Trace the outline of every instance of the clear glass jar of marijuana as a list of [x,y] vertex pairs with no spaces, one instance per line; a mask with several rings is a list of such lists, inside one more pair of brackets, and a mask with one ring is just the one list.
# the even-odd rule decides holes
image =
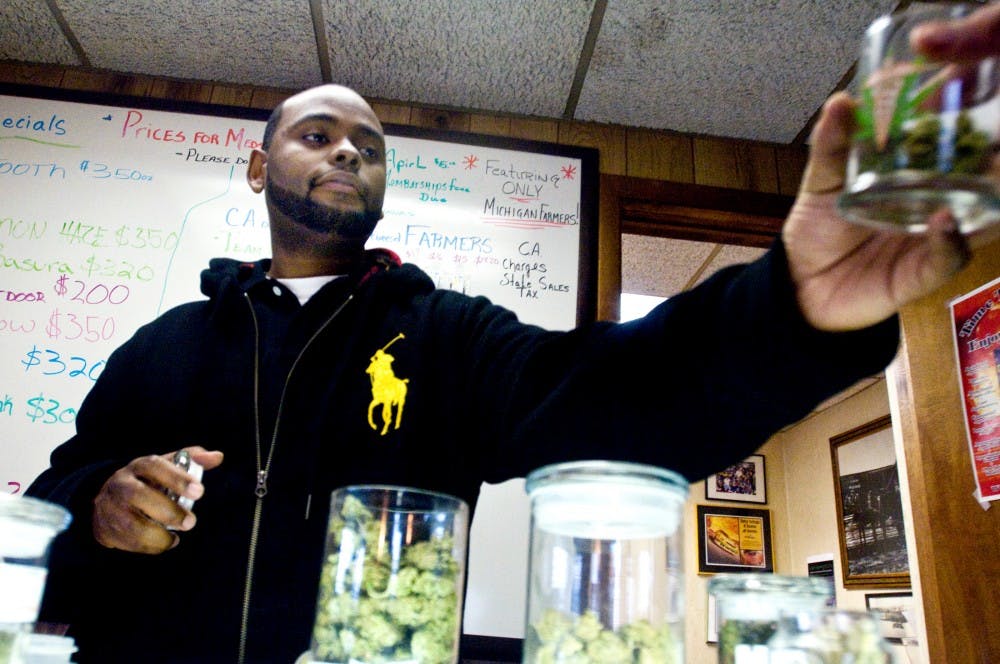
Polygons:
[[571,662],[580,664],[631,661],[683,664],[684,656],[683,508],[688,492],[688,481],[672,471],[641,464],[601,461],[581,461],[544,466],[526,477],[526,488],[531,504],[531,522],[527,611],[523,663],[528,664]]
[[881,636],[875,616],[869,612],[829,608],[820,610],[783,613],[779,621],[777,631],[768,643],[769,657],[768,664],[839,664],[846,661],[855,664],[892,664],[893,658],[888,642]]
[[345,662],[427,664],[457,664],[458,658],[470,509],[464,501],[449,495],[405,487],[378,485],[360,485],[341,488],[332,493],[324,563],[322,568],[310,651],[299,660],[309,662]]
[[995,157],[1000,141],[1000,61],[994,57],[964,63],[936,62],[911,49],[911,33],[925,22],[961,19],[983,7],[981,2],[916,3],[896,13],[880,16],[865,32],[858,61],[858,74],[852,87],[857,99],[856,115],[857,129],[851,139],[845,188],[837,203],[841,213],[849,220],[865,225],[917,233],[927,231],[929,218],[947,209],[961,232],[969,233],[1000,221],[1000,192],[995,177]]
[[5,662],[14,655],[23,639],[27,639],[38,616],[42,597],[47,580],[49,551],[52,541],[69,526],[73,517],[66,509],[53,503],[25,496],[13,496],[2,494],[0,498],[0,597],[0,662]]
[[711,578],[708,585],[708,593],[715,597],[718,634],[718,664],[751,664],[768,662],[768,643],[777,631],[781,615],[822,610],[833,597],[833,587],[828,578],[791,576],[756,573],[723,573]]

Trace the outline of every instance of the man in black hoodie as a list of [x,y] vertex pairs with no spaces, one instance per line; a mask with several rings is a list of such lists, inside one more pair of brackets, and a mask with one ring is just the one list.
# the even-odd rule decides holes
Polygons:
[[[367,102],[348,88],[326,85],[294,95],[276,109],[248,166],[248,185],[267,199],[273,256],[250,264],[216,258],[201,277],[207,300],[178,306],[144,327],[114,353],[77,415],[77,435],[54,451],[50,466],[26,493],[69,506],[75,522],[53,545],[42,619],[70,624],[81,662],[289,662],[308,649],[331,490],[348,484],[383,483],[431,489],[461,497],[474,507],[481,482],[498,482],[559,460],[610,458],[657,464],[697,480],[750,454],[778,429],[808,414],[819,402],[885,367],[897,351],[899,307],[945,283],[967,260],[969,247],[947,213],[934,215],[924,236],[905,236],[852,226],[836,215],[834,201],[841,190],[853,103],[843,94],[829,99],[813,134],[812,152],[802,187],[779,240],[758,262],[725,269],[695,289],[671,298],[640,321],[620,325],[597,323],[564,333],[519,323],[514,314],[485,300],[436,289],[421,269],[363,247],[382,213],[386,170],[383,128]],[[947,56],[952,48],[997,50],[999,6],[991,6],[959,33],[928,33],[927,52]],[[170,463],[173,451],[183,448],[206,470],[202,483]],[[374,375],[404,385],[391,394],[373,390]],[[194,512],[169,499],[163,490],[197,500]],[[659,378],[654,386],[640,380],[636,367]]]

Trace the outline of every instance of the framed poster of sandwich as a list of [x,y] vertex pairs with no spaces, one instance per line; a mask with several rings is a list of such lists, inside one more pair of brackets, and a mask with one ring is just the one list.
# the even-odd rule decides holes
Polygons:
[[769,509],[724,507],[709,505],[697,505],[698,574],[710,574],[724,572],[773,572],[774,568],[770,516]]

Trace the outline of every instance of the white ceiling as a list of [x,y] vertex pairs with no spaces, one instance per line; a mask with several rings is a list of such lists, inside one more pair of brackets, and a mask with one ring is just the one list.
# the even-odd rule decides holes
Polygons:
[[[369,97],[454,109],[588,121],[783,144],[801,142],[824,99],[847,80],[864,26],[901,3],[892,0],[434,0],[6,0],[0,4],[0,60],[48,63],[183,79],[296,89],[327,81],[347,84]],[[722,265],[754,258],[761,250],[628,235],[623,238],[623,285],[626,292],[665,296],[696,283]]]

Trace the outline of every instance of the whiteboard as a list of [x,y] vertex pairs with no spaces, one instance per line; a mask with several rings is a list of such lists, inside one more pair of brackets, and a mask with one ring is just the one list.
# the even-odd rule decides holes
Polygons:
[[[250,150],[259,146],[268,112],[237,108],[74,93],[0,84],[0,487],[17,494],[47,467],[50,450],[73,435],[76,411],[112,352],[140,326],[175,304],[200,298],[199,274],[214,256],[253,260],[271,255],[264,196],[252,194],[244,178]],[[520,319],[552,329],[568,329],[595,316],[597,151],[593,149],[386,125],[387,187],[384,214],[368,245],[386,247],[425,270],[441,287],[484,296],[517,312]],[[485,486],[472,528],[466,632],[511,637],[523,636],[524,583],[510,581],[525,577],[528,509],[521,480]],[[517,515],[483,526],[481,515]]]

